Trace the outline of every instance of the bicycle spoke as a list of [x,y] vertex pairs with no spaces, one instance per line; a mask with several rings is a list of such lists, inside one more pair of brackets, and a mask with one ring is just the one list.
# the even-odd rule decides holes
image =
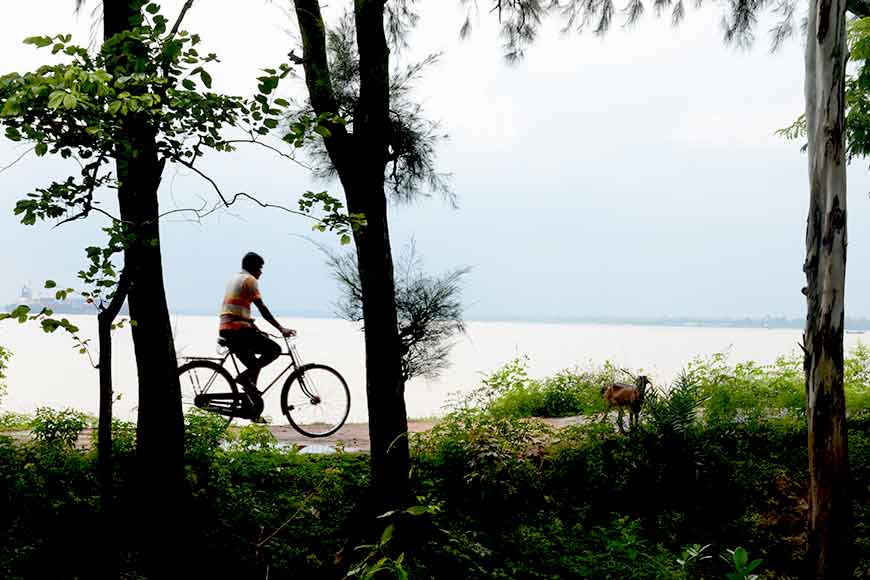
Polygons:
[[335,370],[319,365],[315,365],[306,369],[302,375],[296,375],[286,394],[283,402],[287,416],[294,428],[306,435],[315,437],[328,435],[339,429],[346,419],[349,409],[349,392],[344,381]]

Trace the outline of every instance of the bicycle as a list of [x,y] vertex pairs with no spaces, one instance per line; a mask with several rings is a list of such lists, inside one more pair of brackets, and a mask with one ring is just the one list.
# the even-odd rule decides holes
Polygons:
[[346,381],[335,369],[325,365],[313,363],[303,364],[295,345],[288,337],[280,337],[265,333],[272,338],[284,338],[286,349],[279,355],[289,357],[289,364],[264,390],[254,387],[254,392],[240,391],[237,380],[231,376],[225,365],[228,360],[232,361],[237,379],[240,372],[237,359],[227,347],[225,339],[218,337],[219,357],[181,357],[187,361],[179,367],[178,371],[182,394],[182,405],[188,408],[194,407],[229,417],[229,423],[235,418],[256,420],[264,409],[263,396],[290,370],[289,375],[284,383],[281,395],[281,410],[295,430],[308,437],[325,437],[338,431],[346,421],[350,407],[350,394]]

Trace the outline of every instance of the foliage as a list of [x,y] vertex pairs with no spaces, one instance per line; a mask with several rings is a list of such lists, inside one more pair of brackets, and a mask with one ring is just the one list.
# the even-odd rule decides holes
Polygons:
[[[469,268],[456,269],[439,276],[425,274],[421,260],[417,255],[412,241],[398,260],[395,270],[396,300],[399,336],[402,347],[402,371],[405,379],[420,377],[435,378],[450,365],[449,354],[454,344],[450,339],[455,335],[465,331],[462,315],[462,305],[460,299],[462,278],[469,272]],[[363,322],[362,289],[355,252],[337,254],[321,248],[325,254],[334,278],[339,282],[342,298],[338,306],[338,316],[354,322]]]
[[[488,0],[489,12],[497,14],[500,24],[506,59],[510,62],[516,62],[524,57],[526,51],[534,42],[543,23],[552,14],[563,21],[564,29],[582,32],[590,29],[596,36],[606,34],[613,25],[613,20],[618,11],[624,18],[623,25],[627,27],[637,22],[650,7],[658,18],[665,15],[675,27],[684,19],[686,11],[686,3],[682,0],[672,2],[628,0],[620,7],[612,0],[565,0],[556,2],[549,0]],[[725,42],[745,46],[750,45],[754,40],[754,28],[761,10],[772,9],[778,21],[770,31],[773,50],[793,34],[795,27],[794,20],[795,0],[788,0],[775,4],[730,0],[724,3],[722,25]],[[480,0],[460,0],[468,8],[466,18],[460,32],[463,37],[471,33],[473,20]]]
[[[113,418],[111,423],[112,445],[112,454],[116,457],[130,457],[135,454],[136,444],[136,424],[131,422]],[[96,450],[99,436],[99,428],[97,427],[91,432],[91,448]]]
[[[657,430],[664,430],[668,423],[676,431],[700,418],[709,425],[728,425],[736,423],[762,425],[773,419],[802,425],[805,415],[805,388],[802,361],[797,355],[780,356],[772,364],[761,364],[754,361],[730,362],[727,352],[694,359],[666,391],[656,387],[648,389],[642,417]],[[601,394],[604,388],[619,377],[619,370],[609,362],[598,368],[565,370],[539,380],[528,375],[528,358],[520,357],[509,362],[483,378],[479,387],[455,403],[461,407],[481,409],[497,417],[554,417],[598,414],[605,410]],[[845,358],[844,379],[848,414],[854,416],[870,409],[870,347],[859,343]]]
[[867,65],[870,58],[870,18],[859,18],[848,23],[848,41],[849,47],[848,60],[855,65],[852,74],[847,73],[845,94],[846,116],[846,134],[847,152],[850,159],[857,157],[864,157],[870,154],[870,70]]
[[[410,202],[420,195],[431,192],[439,194],[455,205],[455,196],[450,186],[449,175],[438,171],[435,165],[435,149],[439,142],[446,140],[447,136],[441,133],[439,124],[425,118],[420,104],[413,101],[410,96],[413,86],[427,68],[437,63],[440,55],[432,53],[420,61],[396,70],[390,75],[389,161],[384,176],[389,192],[396,201]],[[352,132],[359,101],[360,69],[353,14],[345,13],[336,27],[327,31],[327,46],[331,78],[338,114],[347,124],[347,128]],[[304,146],[314,163],[315,172],[320,178],[329,179],[336,177],[337,172],[323,141],[315,139],[305,142]],[[313,108],[308,101],[289,113],[291,127],[301,118],[313,116]],[[390,19],[405,32],[412,27],[417,17],[406,16],[403,23],[398,23],[394,17]],[[391,18],[401,10],[392,5],[387,11]],[[392,36],[394,41],[404,33],[396,31]]]
[[45,445],[55,445],[67,448],[74,447],[79,436],[84,429],[93,423],[93,417],[82,412],[71,409],[56,410],[46,407],[40,407],[36,409],[35,415],[31,423],[31,431],[36,441]]
[[[849,46],[848,59],[851,64],[847,71],[845,89],[845,103],[846,115],[845,119],[847,155],[850,161],[856,158],[862,158],[870,154],[870,69],[867,62],[870,57],[870,17],[852,19],[847,23],[848,29],[847,41]],[[791,125],[777,131],[776,134],[790,140],[807,138],[807,126],[805,114],[801,114]],[[801,151],[807,150],[805,144]]]
[[[552,432],[530,421],[495,418],[479,412],[458,411],[414,441],[413,484],[420,504],[377,520],[348,569],[335,570],[332,557],[344,543],[355,509],[366,501],[364,491],[368,481],[368,456],[361,454],[307,455],[258,442],[265,436],[260,426],[221,436],[224,421],[209,421],[206,415],[188,417],[187,475],[193,498],[189,542],[204,578],[291,578],[338,577],[356,570],[356,577],[401,577],[400,568],[412,578],[524,579],[569,578],[684,580],[757,577],[795,580],[804,566],[806,430],[778,420],[722,426],[699,423],[677,436],[652,421],[626,438],[597,423]],[[42,443],[16,443],[0,436],[0,485],[6,492],[0,499],[0,575],[5,578],[93,578],[97,513],[94,453],[59,445],[49,454]],[[849,422],[851,476],[856,525],[856,578],[866,577],[870,551],[870,501],[865,483],[870,476],[870,422],[860,417]],[[122,513],[135,508],[133,450],[117,443],[116,501]],[[135,518],[117,521],[124,578],[139,574]],[[250,441],[251,445],[224,444],[225,438]],[[752,558],[743,550],[734,546],[751,546]],[[689,447],[703,452],[687,457]]]
[[750,561],[747,553],[745,549],[739,547],[733,550],[728,550],[722,556],[724,560],[733,566],[733,571],[728,572],[726,576],[727,580],[756,580],[759,576],[751,573],[761,564],[761,559],[757,559]]
[[6,382],[7,377],[6,374],[6,370],[8,366],[8,363],[12,356],[12,352],[8,349],[0,345],[0,402],[1,404],[6,394],[8,386]]
[[598,368],[564,370],[544,379],[534,379],[528,375],[528,357],[518,357],[492,372],[481,380],[481,385],[458,404],[465,406],[478,407],[498,417],[555,417],[596,414],[605,411],[601,394],[604,388],[616,379],[618,370],[609,362]]
[[[265,69],[258,79],[258,93],[251,99],[211,92],[212,78],[206,67],[218,60],[214,53],[200,54],[200,36],[172,27],[154,3],[147,3],[131,29],[106,41],[96,54],[72,43],[71,35],[28,37],[24,42],[64,56],[61,61],[24,74],[13,73],[0,77],[0,120],[10,141],[32,141],[37,156],[52,155],[78,160],[82,172],[28,194],[16,204],[15,211],[25,225],[48,219],[76,220],[97,212],[112,218],[113,225],[105,229],[109,241],[105,248],[88,248],[89,268],[80,272],[80,277],[93,285],[85,296],[92,298],[113,284],[114,270],[109,258],[130,242],[127,225],[102,210],[96,195],[100,190],[118,187],[117,178],[112,172],[112,162],[119,153],[129,156],[132,145],[128,132],[131,122],[153,129],[160,169],[167,163],[179,164],[208,179],[195,164],[207,150],[230,152],[240,143],[260,143],[261,138],[277,128],[289,102],[275,96],[276,88],[293,70],[287,62],[274,69]],[[303,214],[309,215],[312,203],[323,203],[326,214],[319,219],[319,225],[345,236],[355,222],[341,212],[341,205],[334,198],[309,192]],[[324,130],[323,122],[342,123],[335,115],[301,118],[282,136],[284,141],[297,147]],[[235,140],[222,135],[224,128],[240,129],[248,138]],[[224,206],[236,201],[226,199],[213,181],[209,180]]]
[[[224,418],[197,412],[186,416],[186,472],[193,499],[189,550],[196,553],[203,577],[236,578],[360,577],[504,579],[576,578],[682,580],[707,578],[796,580],[806,565],[806,425],[787,414],[746,409],[747,392],[771,395],[770,380],[787,391],[791,382],[801,385],[800,368],[788,362],[730,365],[723,356],[694,361],[694,373],[680,375],[668,391],[652,394],[641,428],[624,437],[598,420],[554,431],[533,420],[492,413],[502,394],[529,384],[525,361],[517,360],[489,378],[491,389],[460,406],[428,432],[411,438],[413,491],[419,504],[371,522],[347,569],[335,570],[332,557],[346,542],[356,511],[365,504],[369,472],[368,455],[343,453],[313,457],[274,444],[271,433],[258,424],[227,432]],[[18,443],[0,436],[0,484],[9,494],[0,498],[0,575],[5,578],[88,578],[97,503],[93,453],[64,444]],[[870,557],[870,415],[854,406],[849,425],[850,490],[854,510],[856,578],[868,578]],[[132,427],[114,430],[117,456],[116,491],[119,510],[133,509],[133,439]],[[126,578],[139,572],[134,520],[117,523]],[[849,393],[861,393],[869,370],[867,350],[860,346],[847,360]],[[75,419],[53,411],[54,441],[75,430]],[[733,399],[716,399],[716,388],[737,391]],[[758,402],[769,411],[783,403]]]
[[[804,421],[806,404],[805,395],[805,383],[802,359],[797,355],[779,357],[773,364],[765,365],[752,361],[729,364],[727,353],[718,353],[709,357],[696,359],[689,364],[688,370],[699,384],[701,391],[707,398],[703,411],[705,420],[711,423],[748,422],[761,423],[772,418],[800,423]],[[844,359],[844,384],[847,412],[852,415],[870,406],[870,348],[860,343]]]
[[8,412],[0,413],[0,432],[17,431],[29,430],[32,422],[32,416],[26,413]]
[[653,389],[648,391],[644,405],[644,413],[650,430],[664,434],[683,434],[698,426],[698,421],[703,411],[703,407],[708,397],[695,376],[685,371],[680,373],[669,390],[665,393]]

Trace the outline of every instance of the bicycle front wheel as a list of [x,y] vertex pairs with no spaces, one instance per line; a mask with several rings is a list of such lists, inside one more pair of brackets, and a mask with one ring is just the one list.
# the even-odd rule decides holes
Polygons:
[[292,374],[285,383],[282,393],[282,410],[292,427],[300,433],[309,437],[324,437],[332,434],[339,430],[346,420],[350,410],[350,392],[344,379],[337,371],[325,365],[310,364],[302,367]]
[[181,397],[182,407],[185,414],[192,408],[198,408],[229,415],[240,409],[238,391],[235,382],[224,368],[215,362],[204,360],[194,360],[179,367],[178,372],[181,391]]

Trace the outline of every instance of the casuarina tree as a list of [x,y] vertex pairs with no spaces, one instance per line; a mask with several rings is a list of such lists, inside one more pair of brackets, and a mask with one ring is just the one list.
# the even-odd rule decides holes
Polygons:
[[328,28],[323,17],[320,0],[294,0],[294,7],[302,42],[302,58],[310,108],[318,116],[349,112],[351,119],[324,124],[323,146],[344,192],[348,211],[353,216],[361,216],[365,223],[353,231],[356,253],[366,352],[366,387],[371,447],[371,510],[382,511],[404,505],[410,500],[405,381],[402,365],[403,346],[399,335],[394,270],[387,215],[390,164],[401,163],[397,154],[404,149],[392,111],[395,97],[390,65],[390,44],[416,19],[406,0],[356,0],[353,6],[352,31],[345,28],[344,38],[355,38],[355,50],[348,55],[357,64],[358,83],[351,95],[341,90],[340,62],[330,62]]

